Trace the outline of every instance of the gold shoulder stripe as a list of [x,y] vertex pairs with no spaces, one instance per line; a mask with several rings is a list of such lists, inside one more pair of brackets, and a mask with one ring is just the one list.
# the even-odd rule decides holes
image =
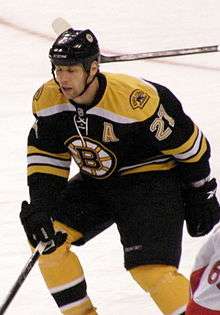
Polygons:
[[71,158],[71,156],[69,152],[63,153],[52,153],[45,151],[39,149],[33,146],[28,146],[28,151],[27,153],[28,155],[33,154],[40,154],[50,156],[56,158],[58,158],[66,160],[70,160]]
[[180,146],[179,147],[167,150],[162,150],[162,153],[166,155],[174,155],[182,153],[187,151],[191,148],[193,144],[196,140],[199,131],[197,126],[195,125],[194,124],[194,129],[193,133],[189,139],[183,144]]

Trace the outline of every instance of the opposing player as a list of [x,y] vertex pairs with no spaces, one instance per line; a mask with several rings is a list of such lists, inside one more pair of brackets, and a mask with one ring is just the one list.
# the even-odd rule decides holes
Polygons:
[[[77,257],[70,249],[71,245],[81,245],[113,224],[117,224],[124,252],[125,267],[140,286],[149,293],[164,315],[184,314],[188,300],[189,282],[178,270],[181,253],[182,232],[185,218],[189,233],[193,236],[201,236],[207,234],[220,219],[219,205],[215,195],[216,180],[210,177],[210,146],[202,132],[184,112],[180,102],[167,88],[156,83],[123,74],[102,73],[99,69],[100,52],[96,37],[90,30],[78,31],[69,28],[57,38],[49,52],[52,67],[53,79],[45,83],[35,94],[33,102],[33,111],[36,121],[30,131],[28,139],[28,182],[30,193],[30,203],[23,201],[20,217],[30,243],[35,247],[39,241],[53,241],[39,261],[42,274],[50,291],[62,313],[68,315],[93,315],[98,314],[88,295],[83,270]],[[69,178],[71,158],[75,160],[81,171],[73,178]]]
[[191,291],[191,296],[190,301],[188,305],[186,315],[220,315],[220,226],[218,226],[214,232],[205,243],[200,250],[197,256],[190,279]]

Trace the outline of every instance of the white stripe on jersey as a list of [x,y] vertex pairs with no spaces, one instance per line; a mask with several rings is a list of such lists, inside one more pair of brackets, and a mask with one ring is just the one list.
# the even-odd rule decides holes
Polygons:
[[192,148],[188,151],[184,153],[180,154],[178,154],[174,155],[175,158],[179,160],[184,160],[189,158],[195,155],[196,155],[200,148],[200,145],[202,137],[202,133],[199,129],[199,133],[195,142]]
[[70,166],[71,161],[69,159],[68,161],[64,160],[60,160],[55,158],[38,155],[31,155],[27,157],[28,166],[30,166],[32,164],[42,164],[55,166],[60,167],[69,168]]
[[76,109],[74,105],[70,103],[66,103],[64,104],[58,104],[54,106],[40,110],[41,111],[36,112],[36,115],[39,117],[44,117],[49,116],[66,111],[72,111],[72,112],[76,111]]
[[126,117],[115,113],[108,110],[101,108],[96,107],[89,109],[87,112],[87,114],[91,114],[96,115],[101,117],[106,118],[110,120],[115,122],[124,124],[137,122],[138,120]]

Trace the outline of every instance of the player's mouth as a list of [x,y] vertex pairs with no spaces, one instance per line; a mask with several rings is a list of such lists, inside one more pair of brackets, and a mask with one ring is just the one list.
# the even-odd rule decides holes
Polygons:
[[67,92],[67,93],[71,91],[72,91],[72,87],[65,86],[61,86],[61,88],[63,92]]
[[61,91],[62,89],[63,94],[69,97],[72,95],[73,91],[72,87],[65,86],[61,86]]

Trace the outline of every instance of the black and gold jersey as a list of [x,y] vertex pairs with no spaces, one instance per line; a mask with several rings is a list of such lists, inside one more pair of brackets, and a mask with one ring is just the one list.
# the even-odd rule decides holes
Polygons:
[[123,74],[103,73],[98,75],[99,85],[99,90],[94,101],[91,105],[79,105],[65,98],[54,80],[45,83],[36,93],[33,100],[33,112],[37,120],[31,129],[28,140],[28,175],[29,185],[36,181],[41,182],[42,177],[51,180],[66,182],[69,176],[71,160],[75,160],[83,175],[99,180],[108,179],[137,173],[152,172],[161,172],[178,168],[183,179],[188,182],[198,180],[205,177],[209,174],[209,164],[210,150],[208,142],[202,132],[184,112],[180,101],[165,87],[155,83]]

